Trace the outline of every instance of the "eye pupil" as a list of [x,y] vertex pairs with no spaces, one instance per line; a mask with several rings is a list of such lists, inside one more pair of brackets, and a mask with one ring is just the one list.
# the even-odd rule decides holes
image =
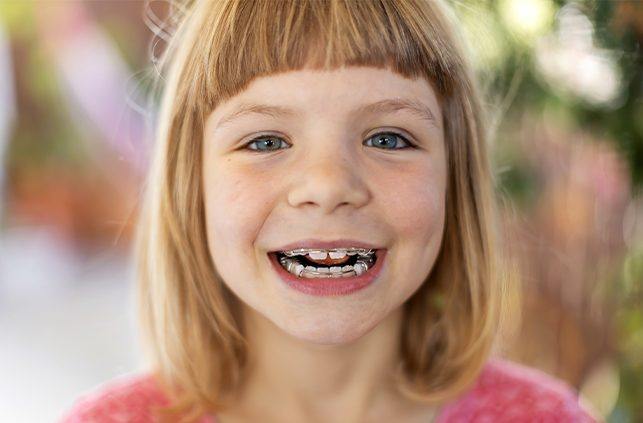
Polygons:
[[[376,140],[378,140],[378,144],[381,146],[386,146],[395,145],[396,141],[395,138],[396,137],[389,134],[382,134],[376,136]],[[379,141],[383,140],[383,142],[379,142]]]
[[[400,135],[393,133],[380,133],[371,137],[374,147],[385,147],[384,149],[394,150],[401,149],[410,148],[402,145],[405,144],[405,140]],[[401,141],[403,144],[399,145]]]
[[258,146],[262,146],[267,148],[263,149],[264,148],[259,148],[259,150],[271,150],[275,148],[273,147],[277,147],[277,144],[273,138],[263,138],[258,140],[257,139]]

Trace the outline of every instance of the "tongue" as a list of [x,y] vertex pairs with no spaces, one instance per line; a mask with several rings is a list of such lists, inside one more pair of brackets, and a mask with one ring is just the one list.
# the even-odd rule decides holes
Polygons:
[[320,265],[327,266],[333,266],[342,264],[347,263],[350,259],[348,255],[347,254],[344,258],[338,259],[333,259],[328,256],[327,257],[327,258],[323,260],[319,260],[313,259],[308,255],[304,256],[307,260]]

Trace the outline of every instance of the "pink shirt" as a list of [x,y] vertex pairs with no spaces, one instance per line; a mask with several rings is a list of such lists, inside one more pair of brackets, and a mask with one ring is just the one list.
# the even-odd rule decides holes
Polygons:
[[[438,423],[469,422],[567,422],[598,422],[597,418],[592,416],[589,410],[580,404],[577,393],[565,383],[538,370],[523,366],[506,360],[494,359],[488,361],[475,384],[461,396],[443,407],[437,420]],[[83,422],[106,423],[118,422],[139,423],[154,422],[151,406],[166,405],[168,401],[149,374],[134,374],[120,377],[112,380],[79,398],[60,421],[64,423],[76,423]],[[216,423],[216,416],[203,417],[200,423]]]

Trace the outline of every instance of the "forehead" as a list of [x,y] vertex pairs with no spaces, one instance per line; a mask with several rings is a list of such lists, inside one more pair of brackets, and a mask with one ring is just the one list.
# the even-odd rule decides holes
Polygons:
[[277,117],[296,117],[306,114],[322,113],[326,115],[330,113],[349,114],[390,113],[402,110],[438,125],[441,120],[441,111],[436,92],[430,82],[423,78],[409,79],[387,69],[364,67],[345,67],[335,70],[304,70],[290,71],[257,78],[250,82],[242,92],[218,105],[208,118],[209,124],[220,128],[239,118],[252,114],[262,114]]

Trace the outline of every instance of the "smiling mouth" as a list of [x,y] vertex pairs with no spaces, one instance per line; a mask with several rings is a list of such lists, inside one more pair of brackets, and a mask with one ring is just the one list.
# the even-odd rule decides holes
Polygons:
[[362,275],[372,268],[377,261],[378,250],[356,249],[339,249],[327,251],[322,250],[314,251],[304,249],[291,251],[287,253],[280,251],[269,253],[275,256],[281,267],[291,274],[299,278],[348,278]]

